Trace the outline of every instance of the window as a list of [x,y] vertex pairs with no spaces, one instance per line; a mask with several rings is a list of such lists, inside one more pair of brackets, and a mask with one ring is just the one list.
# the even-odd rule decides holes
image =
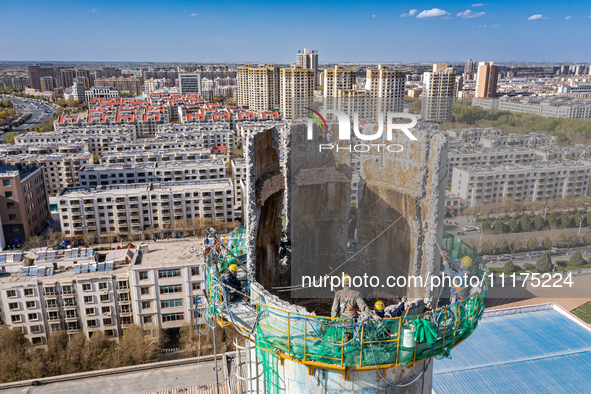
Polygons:
[[143,316],[143,323],[146,324],[152,323],[152,316]]
[[150,288],[148,287],[141,287],[140,290],[141,295],[149,295],[150,293]]
[[107,289],[108,285],[106,282],[100,282],[98,285],[99,290],[103,290]]
[[139,280],[148,280],[148,272],[146,271],[141,271],[137,274],[139,274]]
[[109,294],[104,294],[100,295],[100,301],[103,302],[108,302],[110,298],[109,299]]
[[7,290],[6,293],[7,297],[16,297],[16,290]]
[[86,308],[85,311],[86,315],[94,315],[95,313],[95,308]]
[[182,292],[182,285],[171,285],[167,286],[160,286],[160,294],[178,293]]
[[82,287],[83,291],[90,291],[91,289],[91,284],[87,283],[83,284],[82,283]]
[[8,202],[7,205],[7,209],[15,209],[15,203],[13,202]]
[[59,318],[59,313],[56,311],[52,311],[48,313],[49,317],[49,320],[58,320]]
[[143,301],[142,304],[142,309],[150,309],[151,307],[151,302],[149,301]]
[[84,296],[84,302],[87,303],[92,303],[93,301],[93,296]]
[[127,325],[132,324],[132,320],[131,316],[123,316],[125,317],[121,317],[121,324],[123,325]]
[[3,182],[3,186],[11,186],[11,181],[8,179],[4,179]]
[[163,314],[162,316],[162,320],[163,324],[165,322],[180,321],[184,320],[184,313],[174,313],[172,314]]
[[200,282],[193,282],[195,283],[191,283],[192,289],[193,290],[200,290],[201,284]]
[[69,319],[77,318],[77,315],[76,310],[66,310],[66,318]]
[[11,319],[12,323],[20,323],[21,321],[21,316],[20,314],[18,315],[11,315]]
[[51,300],[46,300],[46,307],[49,308],[55,308],[57,307],[57,303],[56,300],[53,300],[49,299]]
[[90,327],[95,327],[97,326],[97,322],[96,319],[89,319],[91,320],[87,320],[87,326]]
[[169,269],[167,270],[160,270],[158,271],[158,275],[159,279],[167,278],[180,277],[181,275],[180,269]]
[[191,276],[198,276],[200,274],[199,271],[199,267],[191,267]]
[[9,220],[12,221],[16,221],[17,219],[17,215],[15,214],[9,214]]
[[106,337],[112,337],[116,334],[114,334],[114,330],[112,329],[108,329],[110,330],[105,330],[104,332]]
[[183,303],[182,299],[176,299],[172,300],[162,300],[161,303],[161,308],[181,307],[183,306]]
[[8,198],[12,198],[13,196],[13,192],[11,191],[6,191],[5,193],[5,197]]
[[35,308],[36,305],[35,301],[27,301],[26,304],[26,308],[29,309]]
[[19,304],[16,302],[11,302],[13,303],[9,303],[9,309],[12,310],[18,310],[19,308]]
[[110,313],[110,306],[104,306],[101,308],[101,312],[104,314],[106,314]]
[[38,313],[29,313],[28,316],[29,321],[33,321],[38,320]]
[[27,296],[32,296],[34,294],[34,290],[29,288],[25,288],[27,289],[24,289],[24,295]]
[[103,319],[103,325],[112,325],[112,319],[110,318],[107,318]]
[[43,337],[35,337],[31,338],[31,341],[33,345],[38,345],[43,343],[42,338]]

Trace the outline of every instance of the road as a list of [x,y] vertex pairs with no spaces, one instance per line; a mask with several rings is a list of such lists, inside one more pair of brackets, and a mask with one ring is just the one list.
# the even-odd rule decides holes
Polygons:
[[[0,96],[0,100],[7,100],[11,101],[17,105],[24,107],[24,114],[30,114],[32,115],[26,122],[19,126],[10,130],[9,132],[22,132],[28,129],[36,128],[43,122],[48,121],[56,110],[46,103],[24,99],[19,97],[5,96]],[[2,141],[5,141],[4,135],[2,135]]]

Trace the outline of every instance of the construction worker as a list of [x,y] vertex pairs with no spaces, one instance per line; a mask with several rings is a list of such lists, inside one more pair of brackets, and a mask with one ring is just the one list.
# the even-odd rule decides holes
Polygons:
[[380,300],[376,302],[374,306],[374,310],[375,314],[382,318],[390,318],[397,317],[401,316],[405,309],[405,305],[406,297],[401,299],[401,302],[395,310],[387,313],[385,311],[385,307],[384,303]]
[[[452,292],[452,303],[456,301],[462,301],[469,297],[470,293],[470,288],[469,286],[471,274],[470,270],[472,265],[472,259],[468,256],[464,256],[459,262],[455,259],[451,259],[447,253],[443,252],[442,254],[444,267],[446,275],[449,276],[452,284],[451,288]],[[462,279],[458,286],[454,286],[454,278],[458,277]],[[455,280],[455,284],[458,284],[459,280]],[[451,265],[453,265],[456,270],[452,269]]]
[[237,277],[237,264],[231,264],[228,271],[220,279],[220,284],[225,288],[227,297],[229,302],[237,301],[241,298],[242,294],[238,293],[242,291],[242,284]]
[[331,312],[331,317],[335,318],[340,317],[345,321],[345,324],[353,324],[358,315],[358,311],[362,311],[367,315],[379,321],[380,317],[371,310],[360,295],[359,292],[351,288],[351,277],[345,274],[343,277],[343,289],[336,292]]

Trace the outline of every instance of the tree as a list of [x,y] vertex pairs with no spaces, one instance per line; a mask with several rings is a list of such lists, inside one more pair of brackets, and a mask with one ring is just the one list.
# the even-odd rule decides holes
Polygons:
[[559,224],[555,214],[552,212],[548,214],[546,220],[551,230],[552,229],[557,229],[559,228]]
[[19,134],[15,132],[10,132],[5,135],[5,139],[6,143],[10,144],[14,144],[15,142],[15,137]]
[[527,246],[531,253],[539,247],[539,243],[535,235],[531,235],[533,236],[528,240],[527,245]]
[[588,211],[585,216],[586,223],[590,225],[591,225],[591,211]]
[[537,260],[536,265],[537,269],[541,272],[548,272],[552,270],[552,262],[551,257],[549,252],[546,252],[542,254],[542,256]]
[[522,243],[518,238],[514,238],[510,241],[509,246],[510,249],[512,254],[522,249]]
[[35,235],[35,236],[30,237],[24,242],[22,246],[23,250],[31,251],[37,255],[39,250],[37,249],[41,249],[41,248],[46,245],[44,241],[40,237]]
[[133,365],[149,363],[155,360],[160,348],[158,338],[155,337],[141,327],[135,324],[132,324],[124,330],[123,336],[120,342],[121,349],[123,354],[123,358],[126,365]]
[[494,224],[494,233],[497,234],[502,234],[506,232],[504,221],[500,219],[497,219]]
[[586,231],[583,237],[583,240],[586,246],[586,250],[587,248],[587,246],[591,245],[591,231]]
[[575,250],[571,256],[569,260],[572,265],[582,265],[586,263],[587,262],[583,259],[582,254],[580,250]]
[[503,267],[503,270],[509,273],[516,271],[516,268],[512,261],[513,260],[509,260],[507,261],[506,261]]
[[531,217],[527,215],[523,215],[520,220],[519,223],[521,228],[523,232],[527,232],[531,231],[532,227],[532,221]]
[[547,236],[546,236],[542,242],[542,246],[545,247],[543,248],[549,251],[552,248],[553,244],[552,240]]
[[511,218],[508,223],[509,229],[511,233],[516,233],[520,231],[520,224],[515,218]]
[[500,253],[502,254],[507,253],[510,251],[510,248],[507,241],[505,237],[502,237],[496,244],[496,250]]
[[560,222],[562,226],[564,229],[568,228],[572,226],[572,219],[569,212],[565,211],[561,214],[560,218]]
[[569,251],[570,251],[570,247],[573,247],[579,245],[580,241],[579,237],[575,234],[573,234],[567,237],[567,246]]
[[415,113],[420,113],[422,108],[422,101],[419,99],[413,103],[411,107],[411,111]]
[[523,265],[524,269],[528,270],[532,270],[536,268],[537,267],[533,264],[529,263],[524,263]]
[[466,243],[467,245],[474,250],[478,250],[477,249],[476,241],[474,239],[470,239],[466,241]]
[[61,232],[53,230],[50,226],[47,230],[45,237],[46,244],[48,248],[51,248],[59,244],[62,237],[62,236]]
[[544,228],[545,222],[544,218],[539,214],[535,216],[533,222],[534,227],[537,231],[541,231]]
[[567,248],[568,246],[568,240],[565,234],[563,233],[561,233],[556,240],[556,246],[560,248]]
[[0,369],[0,382],[9,382],[21,379],[18,376],[20,369],[26,358],[26,340],[22,332],[14,329],[10,329],[5,326],[0,329],[0,362],[2,366]]
[[192,318],[190,322],[185,322],[181,327],[179,333],[179,339],[180,345],[185,357],[196,357],[201,355],[201,348],[200,350],[201,340],[200,335],[197,331],[195,322]]
[[482,244],[481,248],[481,252],[485,255],[492,255],[494,252],[494,247],[492,242],[488,239],[486,239]]

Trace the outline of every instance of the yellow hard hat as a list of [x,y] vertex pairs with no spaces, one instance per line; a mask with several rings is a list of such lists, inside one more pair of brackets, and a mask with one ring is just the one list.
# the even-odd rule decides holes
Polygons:
[[383,302],[381,301],[377,301],[374,306],[374,309],[379,311],[380,310],[384,310],[385,308],[385,306]]
[[229,270],[232,271],[237,272],[237,266],[236,264],[232,264],[229,266]]
[[463,264],[468,267],[472,265],[472,259],[468,256],[464,256],[461,260],[462,264]]
[[348,274],[344,274],[343,277],[343,284],[344,286],[346,282],[350,282],[349,283],[350,286],[352,282],[351,279],[351,278]]

